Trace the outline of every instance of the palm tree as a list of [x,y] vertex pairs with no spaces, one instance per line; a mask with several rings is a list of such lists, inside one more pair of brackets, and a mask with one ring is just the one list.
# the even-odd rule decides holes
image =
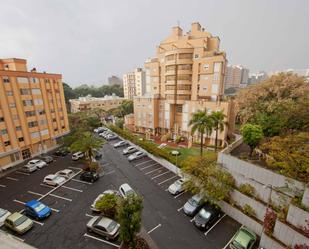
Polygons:
[[193,135],[197,130],[200,134],[201,138],[200,149],[200,153],[202,157],[203,153],[203,144],[204,140],[203,139],[204,134],[209,135],[212,133],[213,127],[213,120],[207,113],[206,109],[203,111],[200,110],[193,114],[192,118],[189,123],[189,125],[192,125],[191,132]]
[[220,111],[216,111],[211,113],[210,117],[213,121],[213,126],[216,133],[215,134],[215,151],[217,151],[218,135],[218,131],[222,132],[224,130],[224,126],[228,124],[224,121],[224,120],[226,116],[223,112],[222,110]]

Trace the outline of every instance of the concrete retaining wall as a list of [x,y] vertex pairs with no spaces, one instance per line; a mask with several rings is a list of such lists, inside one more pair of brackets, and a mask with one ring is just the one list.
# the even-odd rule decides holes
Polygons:
[[302,209],[297,207],[292,204],[289,207],[288,213],[287,216],[287,222],[295,226],[296,227],[300,227],[300,228],[309,226],[308,224],[307,226],[306,219],[309,223],[309,213]]
[[276,241],[271,238],[264,233],[263,233],[261,237],[260,243],[260,247],[262,247],[268,249],[268,248],[271,249],[286,249],[286,246],[283,246]]
[[307,207],[309,207],[309,187],[306,187],[305,191],[304,192],[302,200],[302,204]]

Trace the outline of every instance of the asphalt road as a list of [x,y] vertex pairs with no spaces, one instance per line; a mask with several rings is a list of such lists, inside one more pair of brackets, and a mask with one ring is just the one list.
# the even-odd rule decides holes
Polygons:
[[[14,172],[0,179],[0,207],[7,209],[12,212],[23,210],[23,202],[33,199],[43,197],[42,202],[48,205],[55,210],[50,218],[35,224],[34,228],[22,236],[15,235],[29,244],[41,249],[90,248],[117,248],[120,242],[109,242],[93,234],[86,233],[86,224],[92,215],[90,205],[99,194],[108,189],[118,189],[121,184],[128,183],[144,198],[143,225],[160,249],[177,249],[224,248],[241,225],[226,215],[205,235],[205,234],[194,227],[190,218],[185,215],[181,208],[190,196],[188,192],[173,197],[167,190],[169,185],[179,178],[149,158],[145,158],[129,163],[126,157],[121,154],[123,148],[115,149],[110,145],[118,141],[112,141],[104,145],[102,149],[103,157],[102,161],[104,173],[100,180],[92,184],[83,183],[79,181],[79,173],[82,166],[79,162],[73,162],[69,156],[57,158],[55,162],[40,170],[29,175]],[[70,168],[76,172],[76,176],[61,187],[48,194],[53,189],[42,185],[43,178],[49,174],[65,168]],[[6,228],[2,227],[0,228],[10,233]]]

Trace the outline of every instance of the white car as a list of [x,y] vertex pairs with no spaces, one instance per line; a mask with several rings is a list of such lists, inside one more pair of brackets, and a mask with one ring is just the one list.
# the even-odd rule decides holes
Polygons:
[[48,175],[44,178],[43,183],[48,184],[46,185],[57,186],[65,182],[67,180],[64,177],[51,174],[49,175]]
[[30,160],[26,165],[29,165],[34,166],[34,165],[38,168],[40,169],[48,165],[47,164],[47,163],[42,160],[36,159],[32,159],[34,160]]
[[119,196],[120,196],[120,193],[116,190],[107,190],[105,191],[101,194],[99,194],[91,205],[91,210],[94,212],[100,212],[99,210],[95,208],[96,204],[104,195],[109,194],[113,194]]
[[184,183],[187,181],[183,178],[182,178],[180,179],[179,179],[169,186],[168,190],[171,194],[175,195],[180,193],[184,191],[185,190],[184,185]]
[[125,183],[123,184],[119,187],[119,191],[122,197],[125,198],[129,196],[130,195],[135,195],[136,193],[130,186],[129,184]]
[[128,160],[131,161],[136,160],[142,158],[146,156],[146,153],[145,153],[141,151],[138,151],[128,157]]
[[84,157],[84,153],[79,151],[79,152],[74,153],[72,156],[72,160],[76,161]]
[[0,227],[2,227],[4,223],[4,222],[9,215],[12,215],[10,214],[12,213],[7,210],[0,208]]
[[55,176],[56,174],[56,176],[60,176],[65,178],[68,179],[74,176],[74,172],[72,170],[68,169],[66,169],[56,172]]
[[167,144],[166,143],[162,143],[157,147],[161,149],[167,146]]
[[116,143],[112,146],[115,148],[121,147],[126,145],[129,143],[125,141],[120,141]]
[[123,150],[123,155],[131,154],[132,153],[138,151],[136,147],[134,146],[131,146],[127,147],[127,148]]

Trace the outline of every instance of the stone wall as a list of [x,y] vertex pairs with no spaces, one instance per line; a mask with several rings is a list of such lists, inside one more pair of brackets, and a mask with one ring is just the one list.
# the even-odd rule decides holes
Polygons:
[[260,243],[260,247],[262,247],[268,249],[286,249],[286,247],[282,245],[268,236],[264,233],[263,233],[261,237]]
[[[309,213],[302,209],[297,207],[292,204],[289,207],[288,213],[287,216],[287,222],[293,225],[293,226],[302,228],[303,227],[309,226],[308,224],[307,226],[306,219],[309,223]],[[308,228],[309,230],[309,227]]]
[[306,187],[305,191],[304,192],[302,200],[302,204],[307,207],[309,207],[309,187]]

